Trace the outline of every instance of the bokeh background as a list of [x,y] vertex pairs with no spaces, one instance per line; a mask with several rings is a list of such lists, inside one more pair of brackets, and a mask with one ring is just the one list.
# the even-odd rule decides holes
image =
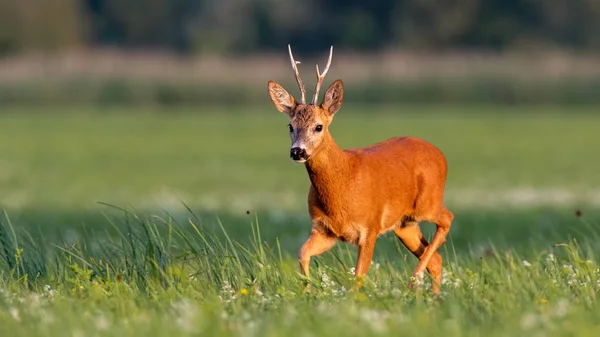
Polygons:
[[298,93],[287,57],[287,43],[291,44],[307,87],[311,93],[315,80],[314,63],[325,63],[329,46],[334,45],[333,64],[325,84],[342,77],[346,90],[346,100],[331,129],[342,148],[362,146],[400,134],[422,137],[444,150],[450,166],[445,203],[457,215],[450,237],[456,252],[482,252],[489,247],[521,247],[531,244],[543,247],[581,234],[584,229],[596,230],[600,204],[600,2],[593,0],[375,0],[370,1],[228,0],[3,0],[0,4],[0,205],[15,226],[48,237],[57,233],[75,239],[84,227],[102,237],[113,229],[105,215],[120,212],[102,203],[133,208],[148,214],[167,212],[176,218],[189,216],[188,206],[209,229],[220,221],[232,236],[243,241],[251,234],[250,221],[259,220],[265,241],[279,240],[285,250],[295,253],[310,231],[305,199],[309,184],[304,167],[290,162],[286,117],[271,107],[266,90],[267,80],[280,81],[294,96]]

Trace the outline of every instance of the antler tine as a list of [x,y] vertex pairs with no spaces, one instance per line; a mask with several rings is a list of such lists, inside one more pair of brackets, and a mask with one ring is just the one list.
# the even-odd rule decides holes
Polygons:
[[297,66],[297,64],[298,64],[302,63],[298,61],[295,61],[292,53],[291,47],[288,43],[288,48],[291,64],[294,71],[296,80],[298,84],[299,88],[301,92],[301,102],[302,104],[306,104],[306,90],[299,73]]
[[328,61],[324,70],[323,73],[320,73],[318,64],[316,65],[317,81],[314,94],[312,101],[312,105],[316,105],[318,100],[319,94],[320,89],[323,81],[330,67],[332,61],[333,47],[331,45]]

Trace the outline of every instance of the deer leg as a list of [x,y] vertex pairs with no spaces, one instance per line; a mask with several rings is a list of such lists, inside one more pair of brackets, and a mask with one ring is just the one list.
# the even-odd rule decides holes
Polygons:
[[[316,229],[313,229],[308,239],[303,245],[299,251],[299,262],[301,271],[304,276],[309,277],[310,275],[309,270],[311,257],[319,255],[325,252],[334,246],[335,242],[335,238],[331,236],[327,235]],[[306,289],[308,291],[310,290],[310,286],[311,285],[307,284]]]
[[426,247],[424,252],[421,257],[419,263],[415,269],[412,275],[416,280],[418,282],[422,281],[424,275],[424,271],[428,265],[433,256],[437,253],[437,249],[446,241],[446,237],[449,231],[453,217],[453,214],[444,207],[443,207],[435,223],[437,227],[431,244]]
[[[423,236],[417,222],[413,221],[405,222],[394,230],[395,234],[411,253],[421,260],[426,248],[430,245]],[[427,265],[427,270],[433,278],[432,283],[432,289],[433,293],[438,294],[439,292],[442,279],[442,260],[441,255],[437,252],[435,252]]]
[[377,236],[375,235],[369,235],[363,242],[359,243],[359,247],[356,267],[355,270],[355,276],[357,280],[357,287],[360,287],[362,284],[362,280],[365,276],[369,270],[371,264],[374,251],[375,244]]

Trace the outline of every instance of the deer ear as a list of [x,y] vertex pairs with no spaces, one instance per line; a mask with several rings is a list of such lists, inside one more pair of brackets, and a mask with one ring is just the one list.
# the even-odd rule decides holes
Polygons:
[[273,81],[268,81],[268,88],[269,94],[272,102],[278,111],[286,114],[291,117],[293,111],[297,104],[295,100],[282,86],[277,83]]
[[326,92],[321,106],[328,111],[330,115],[333,115],[340,109],[343,102],[344,94],[344,89],[342,81],[338,79],[332,83]]

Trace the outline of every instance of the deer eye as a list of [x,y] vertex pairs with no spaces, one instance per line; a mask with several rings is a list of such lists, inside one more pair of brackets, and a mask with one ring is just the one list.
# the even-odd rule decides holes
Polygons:
[[288,124],[289,132],[293,132],[293,128],[291,124]]
[[319,125],[316,126],[315,129],[316,132],[321,132],[323,128],[323,126],[319,124]]

